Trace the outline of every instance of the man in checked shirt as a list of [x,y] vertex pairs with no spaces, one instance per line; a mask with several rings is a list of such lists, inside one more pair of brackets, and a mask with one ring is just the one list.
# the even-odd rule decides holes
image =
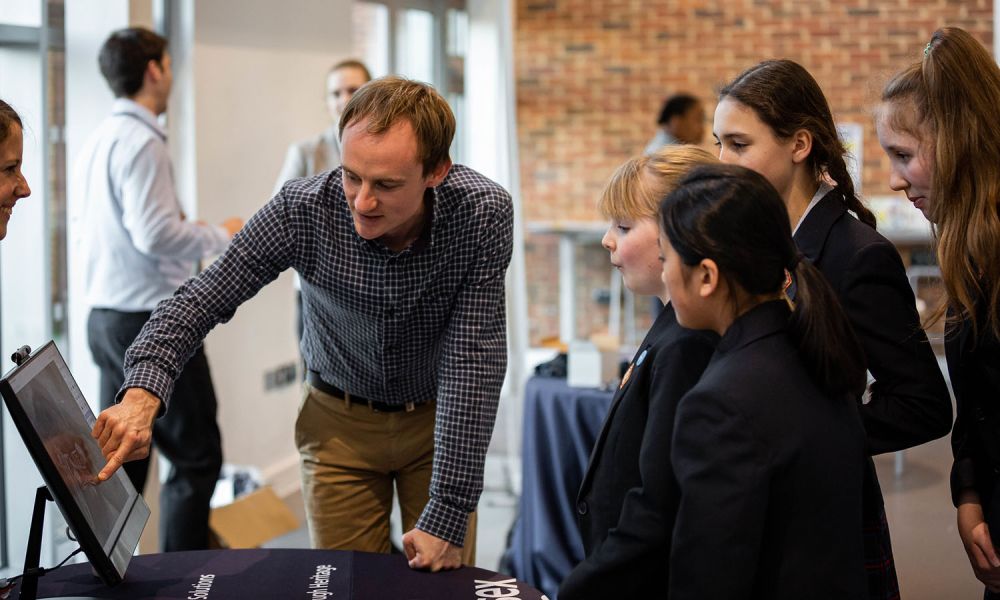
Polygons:
[[354,96],[341,116],[342,167],[310,178],[292,180],[247,223],[228,249],[210,268],[181,286],[172,298],[160,304],[126,355],[126,380],[116,405],[100,413],[93,432],[109,462],[98,476],[104,480],[125,461],[143,457],[148,453],[151,422],[168,405],[173,379],[213,326],[231,318],[238,306],[289,267],[298,271],[302,281],[304,332],[301,349],[309,372],[294,434],[301,456],[304,497],[314,547],[384,552],[389,551],[389,516],[394,482],[398,491],[405,534],[402,542],[412,567],[435,571],[473,562],[474,526],[468,526],[483,487],[484,458],[494,423],[506,361],[504,279],[512,249],[512,203],[506,190],[465,166],[453,165],[448,154],[456,124],[447,102],[429,85],[390,76],[365,85]]

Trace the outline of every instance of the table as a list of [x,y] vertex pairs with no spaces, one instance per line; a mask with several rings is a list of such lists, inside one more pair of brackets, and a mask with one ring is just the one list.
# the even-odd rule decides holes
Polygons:
[[582,541],[578,530],[575,511],[576,499],[592,450],[611,404],[613,393],[596,389],[570,388],[564,379],[535,376],[529,379],[525,387],[523,429],[522,467],[523,473],[519,512],[504,559],[512,574],[519,580],[530,583],[554,600],[558,586],[575,565],[584,558]]
[[476,568],[467,567],[452,571],[433,573],[410,570],[403,556],[332,550],[254,549],[250,550],[213,550],[146,555],[134,557],[128,569],[125,581],[113,588],[106,587],[92,573],[89,563],[70,565],[51,572],[39,580],[39,598],[58,596],[90,596],[103,599],[140,600],[178,600],[192,598],[199,600],[242,600],[254,598],[302,598],[308,600],[404,600],[462,598],[500,598],[541,600],[543,596],[536,590],[507,576]]

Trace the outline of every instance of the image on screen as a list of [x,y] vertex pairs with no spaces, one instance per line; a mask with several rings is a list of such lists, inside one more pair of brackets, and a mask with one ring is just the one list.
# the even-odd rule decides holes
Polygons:
[[91,435],[95,417],[55,345],[50,342],[0,381],[0,390],[14,422],[39,469],[48,488],[98,574],[111,586],[121,580],[149,514],[148,508],[121,468],[106,482],[98,483],[97,474],[106,462],[95,439]]

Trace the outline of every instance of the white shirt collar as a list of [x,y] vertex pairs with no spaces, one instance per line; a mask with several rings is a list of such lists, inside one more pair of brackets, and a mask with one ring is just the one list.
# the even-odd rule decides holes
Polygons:
[[825,182],[821,182],[818,189],[807,206],[793,230],[793,235],[795,234],[811,210],[818,204],[820,200],[833,190],[834,187]]

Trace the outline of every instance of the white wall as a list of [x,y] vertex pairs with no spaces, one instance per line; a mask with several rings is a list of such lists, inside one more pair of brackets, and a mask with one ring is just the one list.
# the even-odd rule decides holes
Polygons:
[[[171,105],[170,141],[181,189],[194,195],[193,215],[210,222],[219,222],[232,215],[249,218],[269,198],[289,142],[318,133],[328,125],[323,98],[326,69],[350,53],[351,2],[319,0],[215,0],[211,2],[184,1],[172,22],[175,72],[175,89]],[[294,385],[270,392],[264,391],[264,372],[299,359],[294,327],[294,296],[290,273],[285,274],[240,308],[235,319],[211,332],[205,344],[219,401],[225,460],[230,463],[255,465],[282,493],[298,486],[297,454],[291,439],[301,387]]]

